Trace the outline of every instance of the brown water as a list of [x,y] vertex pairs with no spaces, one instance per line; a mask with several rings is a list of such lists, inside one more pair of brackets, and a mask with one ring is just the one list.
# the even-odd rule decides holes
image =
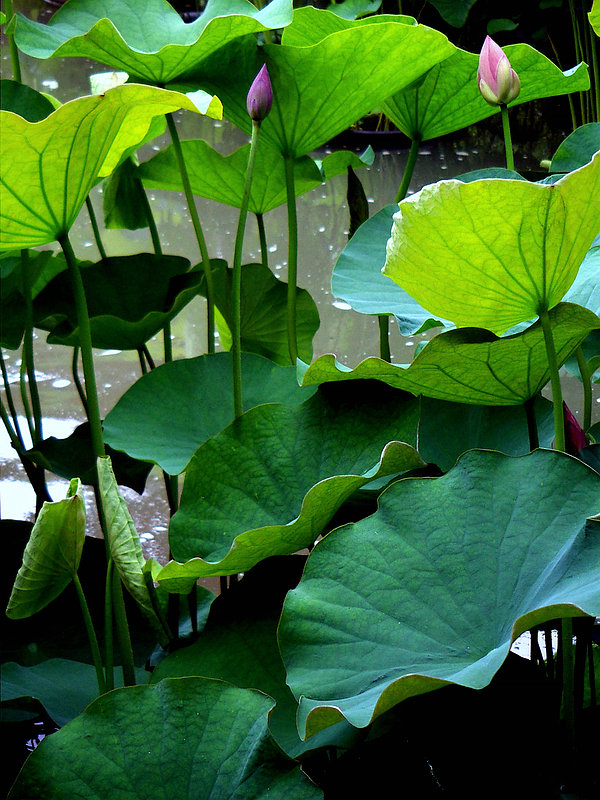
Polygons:
[[[375,318],[357,314],[330,293],[331,270],[347,239],[348,214],[345,200],[346,182],[342,175],[298,199],[299,232],[299,285],[310,291],[319,309],[322,324],[314,340],[314,356],[333,351],[342,362],[354,365],[364,357],[378,354],[378,328]],[[71,377],[71,349],[45,344],[45,334],[39,333],[36,342],[36,366],[44,418],[44,436],[67,437],[84,418]],[[425,184],[482,167],[502,165],[501,150],[491,156],[485,148],[468,147],[459,139],[456,143],[434,142],[423,145],[411,186],[413,192]],[[143,497],[125,488],[124,494],[141,538],[145,555],[166,562],[168,514],[161,474],[157,468],[151,474]],[[79,59],[39,61],[22,58],[23,81],[40,91],[50,91],[63,102],[89,92],[89,76],[105,68]],[[185,256],[196,264],[200,258],[183,196],[179,193],[152,191],[149,197],[165,252]],[[2,513],[3,518],[32,519],[35,506],[34,496],[2,427],[0,434],[0,450]],[[136,352],[95,351],[95,362],[102,414],[106,413],[141,373]],[[393,201],[407,157],[407,150],[383,151],[376,154],[374,165],[360,172],[372,213]],[[231,260],[238,211],[198,197],[197,204],[211,256]],[[205,322],[204,300],[196,299],[172,323],[174,358],[197,356],[204,352]],[[229,153],[247,141],[247,137],[225,121],[215,122],[182,112],[177,116],[182,138],[203,138],[222,153]],[[286,215],[284,207],[269,213],[265,218],[271,269],[285,281],[286,277]],[[128,254],[152,250],[148,231],[102,231],[102,237],[109,255]],[[96,261],[98,254],[87,215],[84,210],[73,228],[72,241],[78,257]],[[391,323],[391,346],[394,360],[403,364],[409,360],[420,337],[403,338]],[[18,397],[20,352],[7,350],[5,358],[14,392]],[[246,261],[258,260],[258,235],[249,219],[244,250]],[[576,380],[565,379],[568,405],[579,411],[582,402]],[[97,534],[98,528],[91,492],[86,490],[89,533]],[[65,496],[66,482],[49,475],[49,490],[54,500]],[[158,339],[148,344],[156,363],[162,362],[162,342]],[[101,221],[102,188],[97,188],[92,195],[97,215]],[[165,137],[141,155],[143,160],[167,143]],[[600,392],[596,392],[594,403],[596,417],[600,412]],[[3,57],[4,74],[11,72],[5,49]]]

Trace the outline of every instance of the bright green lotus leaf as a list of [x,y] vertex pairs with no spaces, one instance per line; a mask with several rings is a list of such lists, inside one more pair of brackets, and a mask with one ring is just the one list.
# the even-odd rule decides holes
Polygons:
[[591,310],[600,317],[600,245],[596,245],[591,247],[584,259],[573,283],[565,296],[565,302],[576,303]]
[[21,15],[16,15],[15,40],[21,51],[40,59],[70,56],[90,58],[119,70],[126,70],[131,77],[162,85],[191,70],[212,53],[234,38],[287,25],[292,20],[292,5],[290,0],[275,0],[260,11],[247,0],[209,0],[203,13],[192,23],[184,23],[177,11],[165,0],[145,0],[143,11],[143,25],[140,20],[141,7],[133,0],[71,0],[68,5],[58,10],[47,25],[34,22]]
[[539,450],[518,459],[487,451],[471,451],[462,457],[455,468],[440,478],[401,480],[382,493],[376,514],[329,535],[312,550],[298,588],[287,595],[278,634],[289,686],[300,701],[299,731],[308,736],[343,717],[360,728],[404,699],[453,683],[473,688],[486,686],[504,661],[515,638],[528,628],[556,618],[598,614],[600,610],[600,532],[597,524],[585,534],[586,518],[598,511],[600,477],[578,460],[555,451]]
[[485,180],[466,184],[452,179],[428,186],[402,202],[395,216],[384,272],[432,313],[451,320],[458,326],[483,327],[500,334],[518,323],[532,319],[559,303],[573,282],[580,266],[600,227],[600,205],[591,199],[600,196],[600,156],[599,152],[590,164],[567,175],[553,185],[532,184],[523,181]]
[[[3,172],[0,184],[0,249],[24,248],[48,243],[67,233],[97,178],[109,175],[118,163],[123,153],[143,140],[153,118],[182,108],[198,112],[197,106],[188,98],[178,93],[152,87],[128,84],[107,91],[104,95],[85,97],[66,103],[40,122],[31,123],[10,112],[0,112],[2,132],[0,150]],[[208,108],[209,116],[220,116],[220,108]]]
[[[232,393],[232,366],[230,353],[222,352],[163,364],[140,378],[125,393],[105,418],[103,427],[105,441],[117,450],[122,450],[139,459],[156,463],[171,475],[182,472],[199,446],[227,426],[234,417]],[[316,389],[301,389],[297,384],[295,367],[281,367],[259,356],[242,353],[242,382],[243,404],[245,411],[264,402],[278,402],[295,406],[307,399]]]
[[386,255],[386,245],[390,235],[394,214],[398,208],[397,204],[390,204],[362,224],[339,256],[334,268],[331,281],[332,295],[341,299],[359,313],[368,314],[392,314],[396,317],[401,335],[408,336],[442,325],[451,326],[448,322],[433,317],[406,292],[382,273]]
[[[243,351],[253,353],[268,358],[281,366],[290,365],[287,329],[287,296],[288,284],[276,278],[269,268],[262,264],[248,264],[242,266],[241,285],[241,347]],[[214,273],[214,301],[219,313],[217,323],[221,344],[224,349],[230,349],[232,342],[230,330],[232,325],[231,294],[232,270],[228,269],[226,262],[213,259],[213,265],[218,264],[218,270]],[[305,289],[296,288],[297,334],[299,358],[312,359],[312,342],[320,323],[318,310],[314,301]]]
[[165,680],[153,686],[135,686],[108,692],[90,705],[85,712],[52,736],[46,737],[30,757],[10,792],[10,800],[24,800],[33,796],[56,800],[68,797],[142,799],[168,797],[180,800],[205,800],[230,797],[282,800],[314,800],[323,794],[302,775],[298,765],[284,757],[269,737],[266,718],[275,701],[260,692],[235,687],[216,680],[192,677]]
[[322,533],[338,508],[357,490],[375,478],[424,466],[415,448],[419,401],[372,382],[354,387],[326,387],[296,409],[274,404],[255,407],[199,448],[188,465],[179,509],[170,522],[169,541],[173,557],[184,564],[170,562],[157,577],[170,591],[180,591],[193,576],[242,573],[268,556],[290,554],[310,545]]
[[25,549],[22,564],[17,574],[5,615],[12,619],[22,619],[30,616],[41,610],[62,593],[72,580],[79,566],[85,537],[85,508],[79,479],[75,478],[70,483],[65,499],[54,502],[45,502],[38,516]]
[[368,17],[359,21],[336,13],[332,7],[324,10],[311,6],[304,7],[295,9],[293,21],[282,33],[282,44],[296,46],[309,46],[321,41],[331,34],[351,28],[370,24],[395,23],[417,26],[416,20],[413,16],[382,14]]
[[[478,89],[477,74],[479,55],[458,49],[449,58],[433,67],[422,81],[388,97],[382,108],[385,113],[401,131],[412,139],[427,140],[464,128],[499,112],[499,108],[487,104]],[[582,64],[564,73],[545,56],[526,44],[516,44],[503,48],[521,82],[521,92],[511,107],[531,100],[587,90],[589,86],[589,77],[586,64]]]
[[[23,697],[31,697],[39,700],[53,721],[59,726],[63,726],[82,713],[85,709],[98,695],[98,687],[96,671],[93,665],[61,658],[54,658],[29,667],[12,662],[2,663],[2,702]],[[148,684],[148,673],[141,669],[136,669],[137,683]],[[116,686],[122,686],[122,670],[117,670],[115,677]]]
[[45,118],[54,111],[54,107],[47,97],[24,84],[10,80],[0,80],[0,110],[9,111],[18,115],[30,122],[37,122]]
[[346,19],[356,19],[366,15],[375,13],[380,8],[382,0],[343,0],[338,3],[334,2],[329,6],[327,10],[336,15]]
[[[241,206],[250,145],[245,145],[229,155],[224,156],[202,140],[186,140],[181,143],[193,193],[237,208]],[[259,139],[248,209],[255,214],[263,214],[286,203],[285,168],[279,152]],[[346,171],[348,165],[357,168],[372,163],[371,151],[360,156],[347,150],[326,155],[320,163],[307,156],[294,160],[294,179],[296,197],[304,194],[334,176]],[[172,145],[139,166],[138,173],[148,188],[181,191],[181,179]]]
[[389,17],[366,18],[355,22],[348,22],[326,12],[320,12],[347,26],[310,46],[264,45],[260,53],[252,42],[237,40],[217,53],[203,65],[196,78],[207,91],[215,92],[217,87],[227,118],[244,130],[250,131],[251,122],[246,109],[246,97],[249,85],[265,60],[268,68],[274,97],[272,110],[261,125],[261,137],[284,155],[298,158],[319,147],[377,106],[392,92],[399,91],[454,51],[454,46],[438,31],[419,25],[408,25],[388,21]]
[[600,150],[600,122],[592,122],[579,127],[568,136],[558,147],[552,159],[550,171],[554,173],[566,173],[578,169],[591,161],[595,153]]
[[106,456],[97,459],[99,493],[102,499],[102,507],[105,519],[106,529],[105,533],[111,558],[124,586],[132,596],[158,636],[160,643],[166,647],[168,643],[168,638],[155,611],[144,576],[145,559],[142,552],[140,540],[126,503],[120,493],[112,467],[110,457]]
[[[324,355],[314,361],[303,373],[302,385],[320,384],[329,381],[374,379],[415,394],[455,402],[486,405],[520,405],[541,391],[550,378],[542,328],[539,321],[522,332],[501,338],[481,329],[461,329],[444,332],[435,337],[419,352],[410,365],[395,365],[377,358],[367,358],[353,369],[338,363],[333,355]],[[559,366],[563,364],[584,340],[590,331],[600,329],[600,319],[590,311],[577,305],[562,303],[549,313]]]
[[596,35],[600,37],[600,0],[593,0],[592,8],[588,14],[588,17],[590,24]]
[[437,10],[444,21],[455,27],[459,28],[463,26],[467,18],[470,8],[475,4],[476,0],[428,0]]
[[[181,257],[145,253],[121,257],[109,257],[97,263],[83,267],[81,273],[87,297],[93,347],[109,349],[137,349],[153,336],[189,302],[199,293],[202,275],[199,271],[189,271],[189,261]],[[67,273],[63,272],[56,276],[38,296],[34,304],[35,326],[50,331],[48,342],[74,346],[79,344],[79,332],[76,310]]]

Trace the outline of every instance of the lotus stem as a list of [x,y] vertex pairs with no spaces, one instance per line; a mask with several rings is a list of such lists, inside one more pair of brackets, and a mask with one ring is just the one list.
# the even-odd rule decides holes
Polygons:
[[560,451],[565,451],[565,436],[563,410],[562,390],[560,381],[559,370],[548,310],[543,308],[539,314],[541,324],[543,332],[549,369],[552,392],[553,412],[555,435],[555,448]]
[[106,693],[106,680],[97,638],[93,623],[85,597],[77,572],[73,573],[73,581],[79,601],[83,616],[85,626],[89,641],[97,679],[98,689],[100,695]]
[[575,354],[582,382],[584,403],[583,406],[583,412],[582,429],[587,433],[591,426],[592,397],[591,380],[591,373],[589,369],[581,346],[579,346],[576,351]]
[[134,659],[126,613],[120,576],[117,570],[113,568],[112,585],[112,593],[113,609],[119,650],[121,657],[124,686],[135,685],[136,681]]
[[514,171],[514,159],[511,134],[510,129],[508,113],[508,109],[506,104],[502,104],[500,105],[506,158],[506,168],[509,170]]
[[20,430],[20,426],[18,421],[18,417],[11,390],[2,349],[0,349],[0,364],[7,400],[8,406],[14,426],[17,435],[24,452],[25,446]]
[[25,330],[23,348],[26,355],[28,384],[32,410],[35,435],[34,445],[43,439],[43,427],[41,407],[34,365],[33,332],[34,328],[33,315],[32,290],[31,274],[29,268],[29,253],[25,248],[21,253],[21,260],[24,296],[25,302]]
[[101,258],[103,260],[107,258],[107,254],[102,241],[96,215],[89,194],[86,198],[85,202],[94,236],[95,241]]
[[104,622],[105,630],[105,662],[106,684],[106,690],[109,691],[114,688],[114,647],[113,624],[112,587],[114,565],[112,558],[108,556],[105,584]]
[[527,424],[530,449],[531,452],[539,447],[539,440],[535,410],[535,404],[536,396],[535,396],[528,399],[524,404]]
[[26,352],[23,350],[20,371],[20,383],[19,381],[21,398],[24,414],[26,419],[30,437],[33,445],[35,446],[36,442],[36,435],[34,422],[27,392],[25,379],[27,371],[27,361]]
[[414,171],[415,166],[418,156],[419,149],[421,142],[421,138],[411,138],[411,144],[406,164],[404,168],[401,183],[397,193],[395,202],[399,203],[406,197]]
[[575,741],[575,718],[574,695],[574,671],[573,648],[573,623],[572,618],[563,618],[561,626],[562,668],[562,688],[563,710],[568,740],[570,746],[571,752]]
[[214,333],[215,329],[214,318],[214,291],[211,270],[210,260],[204,235],[196,207],[179,137],[173,115],[169,113],[166,118],[174,149],[182,181],[185,197],[200,251],[206,284],[207,304],[207,350],[209,354],[215,351]]
[[287,298],[287,321],[288,347],[291,363],[296,364],[298,352],[297,343],[296,304],[297,270],[298,244],[298,231],[295,186],[294,169],[294,160],[293,155],[284,155],[284,161],[286,184],[288,224],[288,275]]
[[378,315],[379,335],[379,342],[380,358],[387,362],[391,362],[391,354],[389,340],[389,316],[384,314]]
[[72,374],[73,380],[85,413],[87,418],[88,414],[87,398],[79,376],[78,364],[79,347],[75,346],[73,349],[72,364]]
[[[15,42],[13,34],[7,34],[13,75],[13,80],[21,84],[22,80],[18,49]],[[6,18],[6,27],[14,15],[12,4],[12,0],[5,0],[4,7]]]
[[258,214],[257,212],[256,216],[259,239],[260,244],[261,262],[265,268],[269,268],[268,257],[268,249],[263,214]]

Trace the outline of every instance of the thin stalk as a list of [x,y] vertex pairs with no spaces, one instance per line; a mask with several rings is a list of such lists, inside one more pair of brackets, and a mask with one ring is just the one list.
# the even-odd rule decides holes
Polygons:
[[549,369],[552,392],[553,411],[555,434],[555,448],[560,451],[565,451],[565,437],[563,407],[562,391],[559,374],[559,370],[548,310],[544,308],[539,314],[543,332]]
[[34,324],[33,319],[32,287],[31,276],[29,268],[29,257],[28,250],[24,249],[21,253],[21,260],[23,284],[23,291],[25,303],[25,327],[23,349],[26,354],[26,361],[29,393],[31,400],[35,437],[33,441],[34,445],[43,439],[43,428],[41,407],[38,388],[35,373],[34,360],[33,337]]
[[169,642],[174,638],[168,624],[167,620],[158,597],[152,576],[149,571],[145,571],[143,575],[146,587],[148,591],[152,607],[160,623],[166,638]]
[[140,346],[137,349],[139,365],[140,365],[140,370],[142,375],[146,375],[148,371],[143,350]]
[[268,260],[268,249],[263,214],[256,214],[257,225],[260,245],[261,259],[263,266],[267,268],[269,267]]
[[403,171],[402,179],[396,197],[395,202],[399,203],[406,197],[414,171],[415,166],[418,156],[419,149],[421,142],[421,138],[412,138],[411,144],[407,161]]
[[142,344],[141,350],[146,360],[149,369],[151,370],[155,369],[155,363],[152,357],[146,344]]
[[179,137],[174,119],[172,114],[167,114],[166,118],[174,149],[180,173],[187,204],[201,255],[203,269],[206,282],[207,304],[207,353],[214,353],[215,348],[214,337],[214,291],[209,256],[204,235],[196,207]]
[[378,315],[379,333],[379,342],[380,358],[385,361],[391,362],[391,354],[389,340],[389,315],[382,314]]
[[0,416],[9,436],[11,443],[17,454],[29,481],[34,491],[36,498],[36,516],[42,507],[44,502],[53,500],[48,493],[43,470],[39,468],[30,460],[26,454],[25,447],[22,441],[20,430],[16,431],[14,430],[3,403],[0,402]]
[[198,609],[197,598],[197,587],[195,584],[187,596],[188,608],[189,613],[191,622],[192,631],[193,635],[198,633],[197,614]]
[[[14,35],[8,34],[9,47],[13,77],[14,82],[22,83],[22,79],[18,49],[14,40]],[[4,5],[6,20],[6,27],[14,15],[12,4],[12,0],[5,0]]]
[[86,198],[85,202],[94,236],[95,242],[101,258],[103,260],[107,258],[107,254],[102,241],[96,216],[91,199],[90,199],[89,194]]
[[79,347],[75,346],[73,349],[72,364],[72,377],[86,416],[87,418],[88,412],[87,399],[85,393],[85,391],[80,379],[78,368]]
[[539,440],[537,424],[535,412],[535,404],[536,396],[535,396],[528,399],[524,404],[527,424],[530,449],[531,452],[539,447]]
[[80,335],[80,342],[85,384],[85,390],[88,407],[88,419],[90,426],[93,452],[95,457],[104,456],[105,452],[95,375],[92,350],[91,329],[85,292],[79,266],[67,234],[63,234],[57,239],[66,257],[76,309],[77,319]]
[[[26,449],[22,436],[16,408],[14,402],[4,359],[3,351],[0,348],[0,365],[6,394],[7,402],[12,421],[14,426],[14,430],[23,451],[23,453]],[[8,425],[6,430],[9,430]]]
[[122,589],[121,579],[117,570],[113,568],[112,593],[112,597],[114,617],[122,664],[123,680],[124,686],[135,685],[136,681],[134,660]]
[[106,691],[114,689],[114,645],[113,622],[112,587],[114,564],[113,560],[109,557],[107,564],[105,587],[104,621],[105,633],[105,661],[106,683]]
[[[583,61],[583,52],[580,33],[579,25],[575,9],[573,0],[569,0],[569,8],[571,20],[575,57],[576,62],[580,62]],[[585,106],[584,95],[581,90],[579,94],[581,117],[581,122],[583,125],[587,121],[585,115]]]
[[25,447],[20,430],[14,428],[13,424],[6,411],[3,403],[0,403],[0,414],[12,446],[20,455],[25,453]]
[[35,447],[36,441],[36,436],[34,422],[26,387],[27,359],[25,351],[22,351],[22,355],[20,371],[20,392],[23,409],[32,443]]
[[508,109],[506,104],[502,104],[500,106],[505,147],[506,161],[507,169],[514,171],[514,160],[511,135],[508,114]]
[[233,386],[234,417],[237,418],[243,414],[242,391],[241,354],[241,294],[242,272],[241,263],[246,222],[260,127],[260,120],[252,120],[252,131],[251,142],[239,215],[234,249],[231,298]]
[[291,363],[296,364],[298,351],[297,344],[296,306],[297,270],[298,244],[298,231],[294,169],[294,159],[292,155],[284,155],[284,161],[286,184],[287,213],[288,219],[288,275],[287,298],[287,321],[288,347]]
[[82,612],[85,626],[89,641],[97,679],[99,695],[106,693],[106,681],[100,651],[96,634],[91,616],[79,578],[76,571],[73,576],[73,580]]
[[594,106],[595,110],[594,122],[600,122],[600,68],[598,56],[598,50],[593,33],[592,32],[591,25],[587,25],[590,42],[591,55],[594,92],[595,96],[595,102]]
[[586,433],[591,426],[592,397],[591,380],[591,375],[581,345],[576,350],[575,354],[582,382],[583,396],[584,401],[583,408],[583,421],[582,428]]
[[574,670],[573,647],[573,623],[572,618],[563,618],[561,624],[562,669],[562,687],[563,711],[568,740],[572,748],[575,738],[575,718],[574,695]]

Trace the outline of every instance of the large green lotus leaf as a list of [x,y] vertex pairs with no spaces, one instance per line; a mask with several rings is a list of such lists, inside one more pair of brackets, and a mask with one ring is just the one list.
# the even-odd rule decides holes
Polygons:
[[23,555],[23,561],[16,577],[6,612],[10,619],[22,619],[30,616],[41,610],[62,593],[71,581],[79,566],[85,537],[85,508],[78,479],[73,479],[70,483],[66,499],[54,502],[45,502],[38,516]]
[[[287,296],[288,284],[276,278],[268,267],[260,263],[243,265],[241,277],[241,350],[265,357],[283,366],[290,364],[287,328]],[[221,345],[230,350],[232,342],[230,330],[232,325],[231,294],[232,271],[223,260],[212,260],[218,266],[214,274],[214,300],[220,314],[217,321]],[[296,288],[298,357],[312,359],[312,342],[320,323],[318,310],[314,301],[305,289]],[[205,285],[203,281],[202,288],[204,293]]]
[[24,84],[10,80],[0,80],[0,110],[9,111],[18,115],[30,122],[37,122],[45,118],[54,111],[54,106],[47,97]]
[[[156,463],[169,474],[177,474],[183,471],[198,447],[209,438],[217,434],[230,423],[234,416],[232,393],[232,365],[230,352],[222,352],[163,364],[140,378],[127,390],[104,420],[104,440],[117,450],[122,450],[139,459]],[[309,398],[316,388],[302,389],[297,384],[295,367],[281,367],[259,356],[242,353],[242,377],[243,407],[247,410],[261,403],[274,402],[296,405]]]
[[[200,111],[193,101],[178,93],[152,87],[132,84],[116,87],[99,96],[85,97],[66,103],[40,122],[32,123],[10,112],[0,112],[2,131],[0,155],[3,169],[0,191],[1,248],[12,249],[45,244],[68,232],[96,179],[110,174],[125,151],[136,145],[144,138],[153,117],[183,108],[196,112]],[[211,116],[220,117],[220,104],[213,105],[204,110]]]
[[[486,103],[478,89],[477,74],[479,55],[458,49],[450,57],[430,70],[424,80],[388,97],[382,109],[399,129],[412,139],[427,140],[464,128],[497,113],[500,109]],[[503,48],[520,79],[522,91],[511,106],[518,105],[531,100],[587,90],[590,82],[586,65],[582,63],[564,73],[545,56],[526,44],[516,44]]]
[[386,245],[390,235],[394,214],[398,208],[397,204],[390,204],[363,223],[348,243],[338,258],[332,274],[332,294],[346,302],[358,313],[369,314],[393,314],[396,318],[401,334],[407,336],[423,332],[433,327],[452,324],[433,317],[406,292],[382,273],[386,255]]
[[346,19],[356,19],[365,15],[374,13],[380,8],[382,0],[344,0],[338,3],[334,2],[329,6],[328,10],[335,15],[340,16]]
[[[525,406],[503,406],[497,407],[454,403],[423,397],[421,401],[421,413],[419,429],[419,452],[425,461],[436,464],[443,472],[447,472],[456,462],[459,456],[469,450],[479,448],[499,451],[508,455],[521,455],[531,452]],[[551,401],[539,396],[535,398],[534,409],[540,446],[550,448],[555,434]]]
[[[416,26],[417,22],[414,17],[405,15],[392,15],[386,14],[371,16],[358,22],[346,15],[338,13],[332,6],[325,10],[309,6],[295,9],[293,21],[282,33],[282,44],[296,46],[310,46],[322,40],[333,33],[361,25],[378,24],[385,22]],[[337,4],[338,8],[344,4]]]
[[57,800],[76,796],[92,800],[109,797],[136,800],[149,797],[185,800],[205,800],[228,797],[282,800],[312,800],[323,795],[300,773],[300,767],[283,757],[270,738],[267,729],[267,715],[274,703],[272,699],[259,692],[238,688],[216,680],[192,677],[165,680],[153,686],[137,686],[118,689],[100,697],[80,716],[44,741],[31,755],[10,792],[10,800],[24,800],[33,796]]
[[[153,336],[189,302],[198,294],[202,276],[199,271],[189,271],[190,261],[181,257],[145,253],[121,257],[109,257],[95,264],[84,267],[81,272],[87,298],[93,347],[109,349],[137,349]],[[68,274],[63,271],[53,279],[34,301],[35,326],[50,331],[48,342],[74,346],[80,344],[76,310]]]
[[[202,140],[186,140],[181,143],[193,193],[237,208],[241,206],[250,145],[245,145],[226,157]],[[278,151],[259,140],[249,202],[249,210],[256,214],[263,214],[286,203],[286,189],[284,164]],[[346,171],[348,165],[357,168],[371,162],[370,153],[362,156],[346,151],[326,155],[320,163],[307,156],[294,160],[294,176],[296,197],[320,185],[324,180]],[[181,191],[181,179],[174,152],[171,145],[139,167],[138,173],[147,187],[154,188]]]
[[[2,663],[2,702],[23,697],[32,697],[39,701],[56,724],[62,726],[83,712],[88,705],[98,696],[97,674],[93,665],[63,658],[53,658],[27,668],[14,662]],[[140,669],[136,669],[137,682],[141,684],[148,683],[148,673]],[[115,676],[116,686],[122,686],[122,674],[119,669]]]
[[595,245],[590,248],[582,263],[576,278],[568,291],[565,295],[565,302],[576,303],[589,309],[600,316],[600,245]]
[[596,35],[596,36],[600,37],[600,0],[593,0],[592,8],[588,14],[588,18],[591,25]]
[[192,23],[185,24],[176,10],[165,0],[145,0],[143,10],[143,25],[140,19],[142,10],[135,0],[72,0],[55,14],[47,25],[34,22],[21,15],[16,16],[15,40],[22,51],[37,58],[74,56],[90,58],[150,83],[165,84],[193,68],[209,55],[233,38],[289,24],[292,18],[291,0],[274,0],[261,11],[245,0],[210,0],[202,14]]
[[395,216],[384,272],[432,313],[451,320],[458,326],[483,327],[500,334],[516,324],[535,318],[541,311],[557,305],[571,285],[585,256],[600,228],[600,205],[592,200],[600,194],[600,156],[599,152],[590,164],[567,175],[552,186],[507,180],[484,180],[466,184],[452,179],[428,186],[402,202]]
[[106,527],[105,533],[110,556],[123,584],[155,631],[162,646],[167,647],[168,638],[155,611],[144,576],[144,568],[145,562],[139,537],[125,502],[119,490],[112,467],[110,457],[104,456],[97,460],[99,494],[101,498]]
[[515,638],[531,627],[556,618],[598,614],[600,610],[600,532],[597,524],[586,531],[586,518],[598,511],[600,477],[581,462],[557,451],[539,450],[518,459],[487,451],[470,451],[443,478],[400,480],[382,494],[376,514],[327,536],[310,554],[299,588],[288,594],[279,628],[279,641],[291,689],[300,700],[299,730],[309,735],[343,717],[360,728],[402,700],[453,683],[473,688],[486,687],[505,659]]
[[[374,357],[365,359],[354,370],[338,363],[333,355],[324,355],[314,361],[304,372],[302,385],[320,384],[327,381],[371,379],[383,381],[393,387],[434,398],[456,402],[486,405],[520,405],[540,391],[550,379],[542,328],[539,321],[522,332],[501,338],[481,329],[459,329],[442,333],[432,339],[418,354],[410,365],[395,365]],[[559,365],[563,364],[584,340],[590,331],[600,329],[600,319],[589,310],[573,304],[562,303],[549,312]]]
[[246,97],[249,85],[264,60],[268,67],[274,98],[271,112],[261,125],[261,137],[284,155],[299,157],[319,147],[378,105],[390,94],[409,84],[438,62],[452,53],[455,49],[442,34],[424,26],[408,25],[371,18],[353,22],[345,21],[326,12],[320,12],[349,27],[331,34],[311,46],[265,45],[259,54],[253,41],[237,40],[221,50],[205,63],[196,78],[204,89],[219,92],[227,118],[244,130],[250,131],[251,122],[246,109]]
[[600,122],[586,124],[579,127],[568,136],[558,147],[552,159],[550,171],[554,173],[566,173],[578,169],[591,161],[595,153],[600,150]]
[[353,493],[374,478],[424,466],[415,448],[418,419],[418,400],[375,383],[366,383],[349,390],[347,386],[326,387],[296,409],[270,403],[252,409],[198,449],[187,468],[180,505],[170,524],[169,541],[174,558],[187,564],[169,563],[158,575],[158,581],[174,591],[180,578],[184,586],[191,576],[232,574],[245,571],[270,555],[288,555],[312,544],[324,530],[336,511]]
[[464,25],[470,9],[477,0],[428,0],[436,9],[444,20],[451,25],[458,28]]

